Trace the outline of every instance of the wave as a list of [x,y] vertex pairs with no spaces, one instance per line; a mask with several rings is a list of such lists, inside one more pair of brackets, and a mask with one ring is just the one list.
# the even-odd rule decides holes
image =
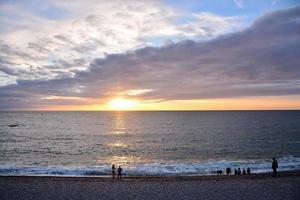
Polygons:
[[[228,167],[233,168],[250,168],[253,173],[263,173],[272,171],[270,161],[262,160],[221,160],[217,161],[211,160],[211,161],[191,163],[175,163],[171,164],[165,163],[160,163],[138,164],[130,166],[122,166],[125,175],[136,176],[142,175],[145,176],[154,176],[183,175],[209,175],[216,174],[216,170],[224,170]],[[36,175],[59,176],[108,176],[111,172],[111,165],[101,165],[99,166],[0,166],[0,175]],[[291,156],[278,159],[279,165],[279,171],[297,170],[300,169],[300,157],[295,157]]]

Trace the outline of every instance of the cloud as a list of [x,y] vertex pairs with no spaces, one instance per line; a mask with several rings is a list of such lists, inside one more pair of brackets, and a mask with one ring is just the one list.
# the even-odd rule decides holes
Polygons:
[[130,90],[126,91],[127,95],[134,96],[136,96],[147,93],[154,91],[151,89],[132,89],[134,90]]
[[[242,97],[291,95],[300,95],[300,61],[298,57],[300,53],[300,25],[299,20],[300,6],[265,14],[253,22],[252,26],[244,30],[226,34],[207,41],[199,40],[200,41],[187,40],[158,47],[146,47],[121,53],[108,54],[104,57],[96,58],[88,63],[86,70],[73,70],[73,76],[68,75],[46,81],[38,80],[17,80],[17,85],[11,85],[0,88],[0,105],[5,109],[26,106],[45,106],[50,100],[43,97],[48,96],[73,97],[92,99],[105,99],[121,92],[134,91],[152,91],[139,93],[139,98],[146,100],[162,99],[167,100],[204,99]],[[74,98],[59,99],[59,103],[68,105],[74,103]],[[55,99],[51,99],[51,104],[55,103]]]
[[[124,1],[115,0],[106,2],[102,1],[71,1],[44,1],[36,4],[25,1],[9,2],[2,2],[0,9],[0,18],[2,30],[0,30],[1,44],[0,56],[2,60],[10,63],[10,68],[16,69],[26,72],[15,74],[18,80],[46,80],[59,78],[59,72],[73,76],[75,71],[86,70],[92,60],[99,57],[104,58],[107,54],[122,53],[151,45],[160,46],[166,41],[173,40],[177,41],[187,39],[208,39],[227,32],[231,32],[242,27],[241,19],[237,17],[225,17],[207,13],[197,13],[187,14],[182,11],[169,7],[158,1],[141,1],[137,2],[132,0]],[[177,23],[183,17],[191,17],[189,21],[182,23]],[[77,60],[85,60],[79,65],[73,62]],[[158,38],[162,39],[158,44]],[[58,13],[65,13],[64,15]]]

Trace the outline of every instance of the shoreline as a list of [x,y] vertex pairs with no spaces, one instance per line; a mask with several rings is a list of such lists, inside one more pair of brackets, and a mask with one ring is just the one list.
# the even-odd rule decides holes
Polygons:
[[[224,175],[143,175],[145,176],[137,175],[124,175],[122,176],[122,180],[157,180],[161,179],[170,180],[199,180],[222,179],[258,179],[269,178],[267,177],[275,178],[272,176],[272,172],[264,172],[262,173],[252,173],[249,175]],[[112,179],[111,175],[79,175],[81,176],[73,175],[36,175],[32,174],[26,175],[1,175],[0,173],[0,179],[7,178],[29,178],[56,179],[87,179],[110,180],[118,180],[117,178],[113,179]],[[279,171],[277,177],[284,177],[299,176],[300,178],[300,170],[290,170],[288,171]]]

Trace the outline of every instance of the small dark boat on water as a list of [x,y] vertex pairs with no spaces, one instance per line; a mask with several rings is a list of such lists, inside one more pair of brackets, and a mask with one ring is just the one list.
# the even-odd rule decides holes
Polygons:
[[16,127],[20,125],[18,124],[11,124],[7,126],[11,127]]

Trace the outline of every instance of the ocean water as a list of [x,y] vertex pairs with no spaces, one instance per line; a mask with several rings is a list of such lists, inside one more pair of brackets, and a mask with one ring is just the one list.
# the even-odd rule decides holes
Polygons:
[[[250,167],[254,173],[271,171],[271,157],[277,157],[279,164],[279,170],[289,170],[300,169],[300,111],[203,111],[201,112],[0,112],[0,174],[35,175],[63,175],[72,176],[95,175],[109,175],[111,171],[111,164],[121,165],[125,174],[130,175],[204,175],[215,174],[215,170],[229,168],[245,168]],[[8,125],[18,125],[13,127]]]

